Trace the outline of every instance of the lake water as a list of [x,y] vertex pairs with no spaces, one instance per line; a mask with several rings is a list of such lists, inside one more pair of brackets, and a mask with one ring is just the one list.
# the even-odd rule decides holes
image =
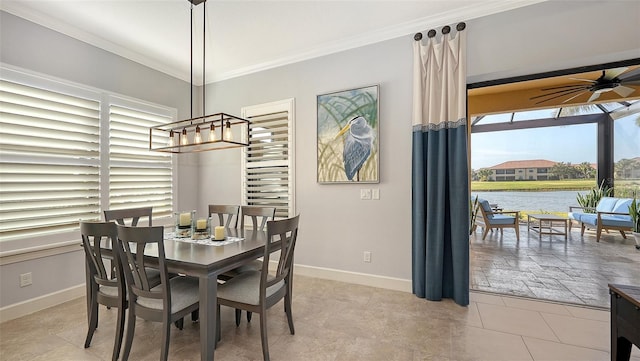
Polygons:
[[504,210],[520,210],[539,211],[562,212],[569,212],[569,206],[578,206],[576,198],[578,194],[584,194],[589,191],[557,191],[535,192],[498,192],[472,192],[471,200],[475,199],[476,194],[480,198],[488,201],[492,204],[496,204]]

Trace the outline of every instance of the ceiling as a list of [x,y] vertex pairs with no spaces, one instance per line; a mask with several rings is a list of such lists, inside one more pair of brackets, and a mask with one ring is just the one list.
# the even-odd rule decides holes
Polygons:
[[[226,0],[208,0],[205,16],[203,4],[194,7],[194,84],[202,85],[202,24],[206,24],[206,83],[222,80],[398,37],[537,3],[545,0],[423,0],[419,1],[387,0],[314,1]],[[190,81],[190,2],[183,0],[1,0],[0,9],[186,81]]]
[[[564,107],[593,104],[619,102],[640,99],[640,81],[629,84],[625,83],[624,86],[636,91],[626,96],[622,96],[614,91],[602,92],[596,100],[589,101],[593,93],[589,91],[579,92],[568,94],[558,94],[558,98],[552,99],[553,95],[542,96],[554,92],[561,91],[567,88],[548,89],[551,88],[590,84],[587,80],[595,80],[602,76],[603,70],[588,71],[571,73],[562,75],[544,77],[537,79],[525,80],[502,84],[476,88],[468,90],[468,99],[469,111],[471,115],[480,115],[504,113],[527,110]],[[636,59],[635,64],[630,65],[606,67],[608,69],[619,69],[623,74],[636,73],[640,70],[640,59]]]

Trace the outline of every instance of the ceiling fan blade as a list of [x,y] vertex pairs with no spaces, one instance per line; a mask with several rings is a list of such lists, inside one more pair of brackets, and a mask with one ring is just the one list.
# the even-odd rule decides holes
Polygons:
[[547,97],[560,94],[558,95],[562,96],[575,93],[576,92],[587,90],[590,87],[586,86],[582,86],[578,88],[576,88],[564,89],[549,93],[536,96],[530,98],[530,100]]
[[570,79],[580,81],[584,81],[594,83],[596,83],[596,80],[589,79],[575,78],[568,78]]
[[604,73],[604,79],[610,80],[615,78],[626,71],[629,67],[620,67],[618,68],[614,68],[605,70]]
[[574,99],[587,92],[588,91],[584,91],[582,92],[581,92],[569,98],[562,102],[562,103],[566,103]]
[[620,85],[612,89],[613,91],[622,97],[626,97],[630,95],[636,91],[636,89]]
[[628,72],[623,74],[618,78],[623,82],[627,82],[640,80],[640,67]]
[[[541,100],[535,103],[536,104],[540,104],[548,101],[566,96],[572,94],[579,93],[583,93],[587,91],[586,89],[577,89],[575,90],[567,91],[549,98]],[[544,96],[548,96],[553,94],[547,94]],[[529,100],[533,100],[533,97],[532,99]]]
[[597,100],[599,98],[600,94],[601,93],[595,92],[591,95],[591,96],[587,101],[587,102],[591,102]]
[[558,86],[552,87],[540,88],[541,91],[545,91],[552,90],[567,88],[578,88],[587,87],[587,85],[581,84],[571,84],[573,85],[568,85]]

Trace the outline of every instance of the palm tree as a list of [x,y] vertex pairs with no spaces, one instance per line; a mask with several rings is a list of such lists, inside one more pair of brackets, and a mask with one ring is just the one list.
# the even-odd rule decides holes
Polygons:
[[558,162],[551,167],[550,172],[552,175],[556,176],[560,179],[566,179],[571,177],[573,172],[575,171],[573,167],[572,168],[571,163],[559,162]]
[[487,168],[481,168],[478,172],[478,176],[481,181],[487,181],[492,174],[493,172],[491,169]]
[[636,165],[636,161],[632,159],[622,159],[617,162],[616,162],[614,166],[616,178],[626,178],[630,177],[630,172],[634,169]]
[[581,177],[586,179],[595,178],[596,172],[596,171],[589,162],[583,162],[576,166],[576,169],[581,176]]

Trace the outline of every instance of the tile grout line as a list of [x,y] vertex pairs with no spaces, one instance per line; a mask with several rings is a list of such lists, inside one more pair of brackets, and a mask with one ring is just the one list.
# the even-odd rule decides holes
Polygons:
[[523,335],[520,335],[521,338],[523,343],[524,344],[526,349],[529,354],[531,359],[534,361],[535,361],[535,359],[528,345],[525,340]]

